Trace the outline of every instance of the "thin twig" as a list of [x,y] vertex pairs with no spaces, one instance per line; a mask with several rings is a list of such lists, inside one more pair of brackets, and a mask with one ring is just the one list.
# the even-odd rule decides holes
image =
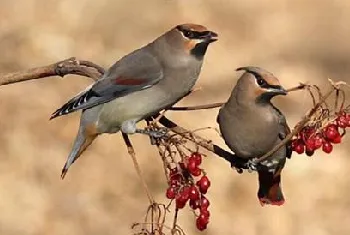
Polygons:
[[128,152],[131,157],[132,158],[135,169],[141,181],[145,191],[147,195],[151,205],[153,205],[155,202],[151,193],[151,192],[148,187],[144,177],[141,169],[136,158],[135,152],[131,142],[127,134],[123,133],[122,134],[123,138],[125,143],[127,147]]
[[[174,107],[171,107],[166,110],[179,111],[187,111],[198,110],[209,109],[218,108],[224,105],[226,103],[220,102],[216,103],[202,105],[192,106]],[[309,85],[301,83],[298,86],[287,89],[287,92],[290,92],[304,89],[304,88]]]
[[175,234],[177,222],[178,214],[178,208],[175,209],[173,224],[172,230],[172,234]]
[[187,111],[196,110],[211,109],[220,107],[225,103],[211,103],[213,104],[200,105],[196,106],[180,107],[171,107],[166,110],[179,111]]

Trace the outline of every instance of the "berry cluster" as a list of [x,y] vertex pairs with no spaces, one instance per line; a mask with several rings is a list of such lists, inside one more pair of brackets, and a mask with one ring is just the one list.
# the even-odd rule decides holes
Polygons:
[[[208,210],[210,203],[208,199],[204,196],[207,192],[210,186],[210,182],[208,178],[204,172],[199,167],[202,161],[202,157],[200,153],[196,152],[188,157],[185,162],[179,162],[179,168],[173,168],[170,170],[169,177],[170,181],[169,183],[169,187],[166,192],[166,197],[169,199],[175,199],[176,209],[183,209],[189,200],[189,205],[194,211],[197,210],[199,211],[199,215],[196,220],[196,227],[201,231],[205,230],[209,222],[209,218],[210,214]],[[193,177],[201,177],[199,180],[195,181]]]
[[[345,133],[344,129],[350,126],[350,114],[343,111],[336,114],[336,119],[328,124],[324,127],[318,128],[315,125],[311,126],[306,126],[301,130],[296,138],[292,140],[292,149],[299,154],[301,154],[305,152],[307,156],[312,156],[316,150],[322,147],[322,150],[326,153],[331,153],[333,149],[333,144],[337,144],[341,143],[341,140]],[[344,130],[342,134],[338,131],[341,129]]]

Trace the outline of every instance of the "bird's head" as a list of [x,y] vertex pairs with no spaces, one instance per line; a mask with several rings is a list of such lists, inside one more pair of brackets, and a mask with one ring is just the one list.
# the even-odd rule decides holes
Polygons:
[[241,67],[235,70],[238,71],[244,71],[246,72],[242,75],[237,84],[240,90],[248,95],[252,99],[259,102],[269,102],[271,98],[277,95],[286,95],[287,91],[282,87],[278,79],[271,73],[261,68],[257,67],[253,67],[249,66],[250,67]]
[[182,24],[175,27],[165,35],[173,47],[179,50],[183,51],[187,54],[189,54],[200,60],[202,60],[207,50],[209,44],[216,41],[218,36],[215,32],[208,30],[205,26],[194,24],[187,23],[189,24]]

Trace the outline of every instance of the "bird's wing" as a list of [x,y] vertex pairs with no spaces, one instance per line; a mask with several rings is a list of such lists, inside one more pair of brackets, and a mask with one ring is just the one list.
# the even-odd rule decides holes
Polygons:
[[163,77],[163,72],[162,67],[156,58],[151,54],[138,50],[124,57],[110,68],[103,77],[85,90],[86,91],[81,92],[70,100],[60,108],[53,113],[50,119],[63,115],[65,115],[80,109],[87,109],[110,101],[118,97],[124,96],[133,92],[148,88],[159,82]]
[[[288,134],[290,134],[291,131],[289,126],[288,125],[285,117],[280,110],[273,106],[279,118],[280,129],[279,133],[279,137],[281,140],[285,139]],[[286,144],[286,156],[287,158],[291,158],[292,152],[292,142],[290,139]]]

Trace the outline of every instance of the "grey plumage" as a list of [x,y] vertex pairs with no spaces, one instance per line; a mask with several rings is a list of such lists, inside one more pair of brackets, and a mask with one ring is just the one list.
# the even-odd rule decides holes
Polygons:
[[[269,100],[276,95],[285,95],[286,91],[281,87],[278,80],[274,75],[267,71],[257,67],[244,67],[237,69],[246,71],[239,79],[231,94],[230,98],[220,110],[217,120],[219,124],[221,132],[225,142],[236,155],[241,158],[250,159],[260,157],[269,151],[283,139],[290,132],[284,116]],[[260,185],[258,196],[262,204],[274,204],[278,205],[284,203],[283,194],[279,187],[280,173],[285,163],[286,157],[290,157],[291,153],[289,144],[281,149],[266,160],[261,163],[260,170],[258,169]]]
[[118,61],[104,74],[102,78],[70,100],[52,114],[51,119],[82,109],[80,128],[72,151],[62,171],[63,178],[69,167],[100,133],[114,133],[120,131],[129,134],[137,133],[136,123],[172,105],[189,93],[198,78],[206,51],[209,44],[216,40],[217,34],[207,30],[204,26],[192,24],[186,24],[175,27],[147,45],[125,56]]

